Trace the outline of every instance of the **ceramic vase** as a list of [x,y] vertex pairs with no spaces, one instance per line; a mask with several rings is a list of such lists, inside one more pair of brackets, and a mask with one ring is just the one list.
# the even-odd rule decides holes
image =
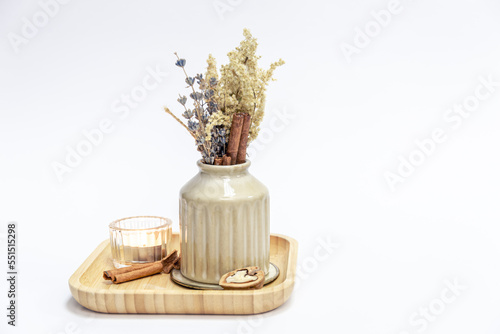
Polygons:
[[248,172],[250,161],[241,164],[228,166],[207,165],[198,160],[199,173],[184,185],[180,192],[180,228],[181,272],[183,276],[192,280],[205,283],[217,284],[222,275],[239,268],[251,266],[258,266],[267,274],[269,269],[270,253],[270,224],[269,193],[267,188]]

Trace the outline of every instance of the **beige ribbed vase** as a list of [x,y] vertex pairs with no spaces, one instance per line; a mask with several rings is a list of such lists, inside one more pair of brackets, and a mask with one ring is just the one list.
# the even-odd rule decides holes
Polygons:
[[267,188],[247,171],[251,162],[230,166],[205,165],[199,161],[198,166],[200,170],[198,174],[187,183],[180,191],[180,223],[181,273],[187,278],[200,282],[217,284],[222,275],[235,269],[250,266],[259,266],[267,273],[269,269],[270,247],[270,229],[269,194]]

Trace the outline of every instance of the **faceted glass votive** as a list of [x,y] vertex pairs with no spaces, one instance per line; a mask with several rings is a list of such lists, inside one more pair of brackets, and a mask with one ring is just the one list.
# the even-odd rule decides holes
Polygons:
[[119,268],[134,264],[146,263],[158,261],[167,255],[172,233],[172,221],[167,218],[151,216],[139,216],[135,217],[124,218],[113,222],[109,225],[110,233],[110,243],[114,266]]

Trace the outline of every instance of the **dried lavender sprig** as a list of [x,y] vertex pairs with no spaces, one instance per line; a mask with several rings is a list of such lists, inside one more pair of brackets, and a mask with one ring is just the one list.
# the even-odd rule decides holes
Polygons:
[[[181,67],[186,77],[186,81],[191,88],[194,93],[190,94],[194,101],[196,106],[195,111],[196,118],[198,119],[199,128],[194,129],[194,122],[191,123],[191,127],[193,132],[197,132],[199,136],[205,136],[205,125],[202,120],[203,120],[203,115],[200,115],[200,110],[202,111],[204,110],[203,105],[198,98],[198,94],[195,90],[192,84],[189,83],[193,82],[194,84],[194,79],[188,76],[186,71],[184,67],[186,63],[185,59],[181,59],[175,51],[174,53],[178,59],[175,65]],[[203,148],[201,153],[204,161],[207,162],[206,158],[211,156],[207,153],[211,151],[207,149],[207,144],[210,148],[210,143],[206,143],[201,145]],[[185,105],[184,99],[183,98],[181,103],[184,107],[187,113],[189,113]],[[188,129],[190,124],[188,121]],[[201,77],[199,74],[197,77]],[[203,96],[201,95],[201,101]]]
[[224,127],[222,126],[217,126],[212,129],[212,149],[216,156],[221,157],[226,153],[226,145],[227,141],[226,136],[226,131]]
[[[181,63],[177,66],[181,67],[187,79],[189,77],[184,67],[186,62],[185,61],[185,60],[180,58],[177,53],[178,52],[174,52],[174,53],[178,59],[177,63],[176,61],[176,66],[179,62]],[[191,84],[190,86],[194,94],[196,95],[196,92],[193,86]],[[203,123],[201,126],[202,132],[203,134],[205,129],[204,124]],[[195,99],[195,104],[199,106],[200,106],[201,109],[202,107],[198,101],[196,100]],[[197,112],[199,112],[198,109]],[[201,118],[200,115],[199,118]]]

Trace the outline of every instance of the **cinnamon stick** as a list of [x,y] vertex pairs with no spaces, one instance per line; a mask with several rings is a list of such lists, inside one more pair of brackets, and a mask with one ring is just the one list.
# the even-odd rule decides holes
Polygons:
[[132,265],[133,266],[105,271],[104,270],[103,277],[106,280],[110,280],[114,283],[117,284],[152,275],[162,272],[169,273],[175,265],[179,258],[177,250],[175,250],[166,257],[160,261],[157,261],[152,263]]
[[241,135],[243,125],[244,117],[242,113],[237,113],[233,115],[233,116],[230,134],[228,146],[227,153],[231,158],[231,163],[232,165],[236,164],[236,160],[238,152]]
[[243,116],[244,117],[239,145],[238,151],[237,153],[236,164],[240,164],[246,162],[246,154],[248,143],[249,131],[251,123],[251,117],[248,113],[244,113]]
[[223,159],[222,157],[216,157],[215,160],[214,164],[217,165],[222,165]]
[[222,164],[225,165],[231,165],[231,157],[226,154],[226,155],[223,156],[223,160]]
[[181,257],[179,256],[177,260],[174,264],[174,269],[180,270],[181,266]]
[[103,276],[104,279],[113,281],[115,276],[119,274],[127,273],[139,269],[150,266],[153,263],[146,263],[142,264],[135,264],[128,267],[126,267],[104,271]]
[[157,261],[148,266],[141,268],[128,272],[115,275],[112,281],[113,283],[117,284],[133,280],[144,277],[153,275],[162,272],[163,266],[161,262]]
[[174,267],[176,262],[178,261],[179,257],[176,250],[170,254],[165,258],[162,261],[163,267],[162,271],[165,273],[169,274]]

